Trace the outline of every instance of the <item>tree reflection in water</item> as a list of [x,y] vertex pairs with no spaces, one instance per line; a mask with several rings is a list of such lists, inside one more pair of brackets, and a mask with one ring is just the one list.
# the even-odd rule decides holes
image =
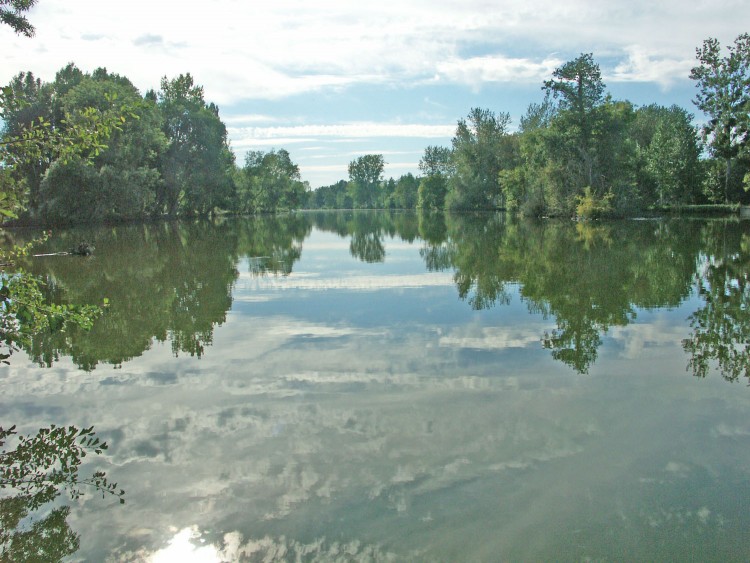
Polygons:
[[[447,218],[445,240],[433,238],[420,251],[428,269],[453,269],[460,298],[465,300],[475,309],[485,309],[508,303],[510,299],[509,285],[515,285],[529,312],[555,319],[557,328],[540,337],[542,344],[554,357],[581,373],[587,373],[597,357],[603,334],[612,326],[624,326],[636,319],[636,308],[675,307],[689,296],[699,247],[689,225],[675,222],[617,222],[596,225],[555,221],[515,221],[500,215],[474,217],[464,216]],[[426,221],[422,229],[429,232],[431,225]]]
[[612,327],[623,327],[635,321],[638,310],[677,307],[692,295],[696,285],[704,306],[691,317],[694,334],[683,343],[694,375],[705,375],[714,359],[727,380],[748,375],[749,345],[748,296],[748,224],[729,220],[661,220],[584,223],[518,220],[499,214],[454,215],[353,211],[306,213],[274,217],[259,217],[218,222],[162,223],[88,232],[69,231],[56,238],[62,247],[82,238],[95,240],[98,256],[83,261],[48,260],[31,264],[47,281],[51,298],[61,302],[90,303],[109,298],[110,308],[89,333],[57,334],[35,339],[27,351],[40,365],[50,365],[61,356],[71,356],[80,367],[91,370],[100,362],[118,365],[141,354],[155,341],[170,341],[174,353],[201,356],[212,342],[214,327],[225,323],[241,259],[246,261],[251,276],[289,275],[302,256],[304,241],[314,228],[349,239],[350,255],[366,263],[384,263],[389,238],[417,243],[427,271],[452,271],[459,298],[476,311],[503,306],[517,293],[530,312],[555,321],[555,327],[538,337],[553,357],[580,373],[587,373],[596,361],[604,336]]
[[48,507],[65,490],[73,500],[80,498],[85,488],[91,488],[101,493],[103,497],[110,495],[124,503],[124,491],[108,480],[104,472],[98,471],[85,478],[80,476],[79,469],[87,454],[100,454],[109,447],[96,437],[92,428],[60,427],[52,426],[40,430],[32,436],[18,436],[14,427],[5,430],[0,426],[0,448],[10,439],[16,441],[14,448],[0,450],[0,488],[11,496],[0,498],[0,562],[59,561],[77,551],[79,547],[79,536],[69,528],[67,521],[71,509],[66,506]]
[[711,239],[721,243],[721,247],[717,246],[707,258],[707,263],[703,275],[697,277],[698,293],[704,305],[689,317],[693,332],[691,336],[683,341],[683,347],[690,355],[689,368],[697,377],[705,377],[709,371],[710,365],[715,361],[722,376],[729,381],[736,381],[741,377],[747,378],[750,385],[750,235],[741,234],[740,240],[727,241],[726,237],[710,236]]

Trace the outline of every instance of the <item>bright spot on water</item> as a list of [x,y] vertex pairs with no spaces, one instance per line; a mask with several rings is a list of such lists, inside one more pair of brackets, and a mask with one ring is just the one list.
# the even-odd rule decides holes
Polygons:
[[195,528],[185,528],[177,533],[170,541],[168,546],[154,553],[149,560],[152,563],[217,563],[221,562],[221,558],[216,548],[212,545],[196,546],[190,541],[199,537],[199,534]]

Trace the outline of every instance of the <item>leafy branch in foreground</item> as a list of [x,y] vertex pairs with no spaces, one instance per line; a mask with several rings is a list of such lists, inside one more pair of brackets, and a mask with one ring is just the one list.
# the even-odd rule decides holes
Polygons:
[[36,0],[0,0],[0,22],[9,25],[17,34],[21,34],[27,37],[32,37],[36,31],[34,27],[23,13],[27,11],[36,4]]
[[[102,311],[101,307],[89,305],[54,304],[47,301],[42,293],[43,282],[19,268],[14,272],[5,272],[5,267],[12,267],[20,257],[28,255],[33,245],[45,240],[50,236],[46,232],[43,237],[23,246],[15,246],[9,251],[0,250],[0,362],[7,364],[10,356],[18,347],[29,343],[32,336],[44,332],[63,332],[72,327],[79,327],[88,331]],[[108,305],[105,299],[104,306]]]
[[[24,164],[59,161],[65,163],[78,159],[91,163],[95,157],[108,147],[107,142],[115,132],[121,132],[127,118],[138,119],[137,107],[131,104],[118,102],[116,93],[104,93],[106,108],[86,107],[73,111],[66,110],[62,119],[54,124],[48,117],[40,116],[28,123],[24,124],[13,134],[0,139],[0,158],[10,169]],[[22,98],[10,87],[0,88],[0,118],[5,118],[29,105],[28,101]],[[4,211],[5,216],[15,216]],[[8,207],[0,205],[0,209]]]
[[111,495],[118,498],[123,505],[125,491],[117,488],[117,483],[109,482],[104,471],[96,471],[90,477],[80,478],[79,467],[88,453],[100,454],[109,447],[96,436],[92,427],[80,429],[74,426],[62,427],[52,425],[47,428],[42,428],[34,435],[26,436],[18,435],[13,426],[6,430],[0,427],[0,447],[4,446],[7,439],[13,437],[18,441],[14,449],[0,451],[0,488],[13,490],[17,497],[23,498],[31,511],[59,496],[62,489],[66,489],[73,500],[82,497],[82,487],[92,487],[104,496]]

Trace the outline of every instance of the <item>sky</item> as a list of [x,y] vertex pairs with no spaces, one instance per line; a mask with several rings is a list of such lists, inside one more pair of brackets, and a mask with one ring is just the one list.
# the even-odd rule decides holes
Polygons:
[[271,2],[228,0],[170,2],[134,0],[40,0],[27,16],[36,28],[35,38],[17,37],[7,25],[0,29],[0,84],[7,84],[17,72],[30,71],[47,82],[70,61],[89,73],[100,66],[127,77],[142,91],[159,88],[161,78],[189,72],[204,89],[206,100],[218,104],[239,164],[248,150],[286,149],[313,188],[348,178],[347,164],[362,154],[383,154],[386,177],[418,172],[418,163],[427,145],[449,146],[457,123],[473,106],[510,114],[515,127],[529,104],[542,101],[541,85],[557,67],[583,53],[593,53],[610,95],[639,105],[677,104],[694,112],[695,87],[688,75],[695,62],[695,50],[709,36],[728,46],[739,34],[750,31],[750,3],[745,0],[633,0],[629,2],[610,0],[382,0],[372,3],[337,0],[275,0]]

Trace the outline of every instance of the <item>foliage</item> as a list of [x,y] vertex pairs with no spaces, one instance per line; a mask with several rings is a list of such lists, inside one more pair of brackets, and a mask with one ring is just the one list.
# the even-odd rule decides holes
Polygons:
[[308,193],[308,198],[307,207],[314,209],[351,209],[354,205],[348,190],[348,182],[345,180],[341,180],[336,183],[328,186],[322,186]]
[[[138,118],[129,100],[119,99],[117,90],[102,91],[97,104],[67,105],[62,97],[56,96],[52,86],[43,84],[30,73],[21,73],[14,78],[9,85],[3,88],[0,97],[0,116],[4,122],[2,138],[0,138],[0,159],[6,166],[7,193],[14,193],[18,195],[13,207],[18,208],[28,207],[33,212],[37,211],[42,203],[40,191],[44,175],[52,164],[56,163],[62,166],[71,162],[90,164],[106,149],[110,138],[116,133],[121,131],[128,118]],[[15,216],[17,209],[10,209],[11,213],[4,214]]]
[[117,484],[108,481],[104,472],[96,471],[91,477],[81,478],[79,470],[84,458],[91,453],[100,454],[108,448],[107,444],[96,437],[92,427],[80,429],[74,426],[62,427],[52,425],[47,428],[42,428],[34,435],[25,436],[16,434],[15,425],[7,429],[0,428],[0,448],[11,438],[17,441],[16,448],[0,450],[0,488],[12,490],[17,497],[24,498],[32,511],[59,496],[62,489],[67,490],[71,498],[75,500],[82,496],[82,487],[92,487],[104,496],[109,495],[117,497],[122,505],[124,501],[124,491],[117,488]]
[[692,335],[683,341],[683,347],[690,356],[688,368],[696,377],[706,377],[712,364],[716,364],[723,377],[729,381],[737,381],[741,376],[750,379],[750,281],[747,276],[750,269],[750,237],[744,234],[737,245],[740,251],[730,253],[722,252],[718,255],[711,257],[704,277],[698,280],[698,294],[703,302],[703,306],[690,316]]
[[510,133],[510,115],[474,107],[457,124],[451,147],[427,146],[418,166],[423,177],[408,175],[383,181],[383,155],[364,155],[349,163],[349,178],[311,192],[286,150],[250,151],[242,167],[236,167],[218,107],[205,101],[204,92],[189,73],[161,81],[161,90],[141,95],[128,79],[98,68],[90,75],[69,64],[58,72],[54,82],[46,85],[29,73],[19,73],[2,91],[2,136],[0,146],[0,215],[44,222],[122,221],[146,217],[206,216],[221,213],[274,212],[299,208],[382,208],[480,210],[503,208],[534,216],[575,215],[582,197],[602,200],[610,194],[613,213],[630,214],[656,206],[749,201],[750,155],[748,144],[750,125],[750,35],[739,35],[724,57],[718,41],[709,38],[698,51],[698,65],[690,72],[699,90],[695,103],[710,119],[701,132],[712,158],[701,158],[702,147],[692,115],[681,108],[652,105],[635,108],[629,101],[612,99],[603,83],[600,69],[591,52],[560,65],[543,84],[544,101],[530,104],[517,132]]
[[401,176],[395,186],[395,189],[392,197],[397,208],[404,209],[415,209],[417,206],[418,192],[420,181],[410,173]]
[[8,25],[17,33],[30,37],[34,36],[35,30],[24,14],[26,12],[35,5],[37,0],[0,0],[0,23]]
[[614,195],[610,191],[602,197],[598,197],[589,186],[584,188],[584,194],[577,197],[576,213],[579,218],[586,219],[597,219],[610,216],[613,210],[612,205]]
[[506,113],[496,114],[487,109],[473,108],[465,119],[459,120],[455,135],[452,141],[452,159],[455,166],[455,173],[451,176],[446,205],[452,209],[486,209],[503,206],[502,195],[498,181],[498,176],[501,169],[511,167],[515,158],[515,148],[508,133],[511,117]]
[[47,239],[46,234],[42,239],[20,246],[15,246],[9,251],[0,251],[0,262],[3,266],[3,270],[0,274],[0,344],[3,348],[0,352],[0,360],[7,364],[12,353],[19,347],[27,346],[35,335],[55,332],[64,333],[75,326],[87,330],[91,328],[95,319],[101,314],[101,308],[94,306],[81,306],[48,303],[42,292],[43,282],[19,268],[9,272],[4,269],[14,267],[18,260],[29,253],[33,245]]
[[273,150],[267,153],[260,151],[251,151],[247,153],[244,167],[238,172],[234,209],[240,213],[263,212],[275,212],[281,209],[293,210],[301,207],[306,197],[306,185],[301,181],[299,167],[293,163],[289,154],[286,150],[282,149],[278,151]]
[[370,154],[361,156],[350,162],[348,167],[349,177],[349,189],[354,205],[360,208],[373,208],[377,206],[379,185],[382,180],[384,165],[383,155],[377,154]]
[[710,118],[703,128],[703,134],[713,155],[725,161],[724,186],[724,201],[728,202],[733,190],[737,185],[732,186],[731,171],[733,160],[742,156],[749,156],[750,148],[750,34],[744,33],[735,38],[734,45],[727,47],[728,55],[721,57],[721,44],[714,38],[707,39],[700,48],[696,49],[696,56],[699,64],[692,69],[690,77],[695,80],[698,91],[695,101],[696,106]]
[[14,563],[38,561],[60,561],[73,554],[79,549],[80,541],[78,535],[71,530],[66,519],[71,511],[69,506],[53,508],[48,514],[32,523],[30,528],[22,524],[32,511],[26,498],[17,496],[0,499],[0,563]]
[[190,73],[172,79],[162,78],[161,89],[158,94],[158,106],[163,117],[163,131],[169,141],[166,151],[161,156],[161,169],[163,180],[156,195],[156,211],[173,217],[180,211],[187,215],[208,215],[220,207],[227,208],[233,187],[231,173],[233,169],[234,158],[228,146],[226,127],[219,118],[217,105],[205,103],[202,86],[196,86]]
[[429,175],[421,179],[418,189],[418,195],[417,208],[424,210],[440,210],[444,208],[446,195],[448,190],[448,179],[440,173],[433,175]]
[[455,169],[454,163],[452,157],[452,152],[450,148],[437,146],[429,146],[425,148],[424,154],[419,163],[419,170],[427,177],[439,175],[449,177],[454,173]]
[[419,183],[417,194],[417,208],[427,210],[436,210],[445,208],[445,200],[448,190],[448,180],[456,172],[451,149],[437,146],[428,146],[419,162],[419,169],[425,175]]
[[[2,91],[2,134],[0,140],[0,159],[4,164],[0,178],[2,213],[7,216],[19,215],[26,222],[65,223],[132,220],[149,216],[206,215],[231,208],[234,201],[235,159],[228,145],[226,128],[219,118],[217,106],[204,102],[202,87],[195,85],[189,73],[171,80],[163,79],[160,93],[148,92],[143,97],[128,79],[100,68],[89,74],[70,64],[58,71],[54,83],[44,84],[30,73],[20,73]],[[302,199],[304,190],[296,190],[297,199]]]
[[584,152],[590,149],[595,126],[594,120],[597,107],[601,105],[604,99],[605,86],[602,81],[599,65],[594,62],[593,54],[582,54],[575,59],[564,64],[553,72],[553,79],[545,81],[543,89],[547,91],[554,98],[560,100],[559,105],[560,110],[570,116],[569,121],[574,127],[579,140],[579,149]]
[[0,488],[12,494],[0,499],[0,561],[57,561],[78,551],[79,539],[66,522],[70,507],[56,507],[29,525],[24,522],[30,514],[55,499],[65,490],[73,500],[80,498],[85,488],[92,488],[106,497],[111,495],[124,504],[124,490],[117,488],[117,484],[110,482],[104,471],[95,471],[90,477],[82,477],[79,472],[84,459],[89,454],[102,454],[109,446],[95,435],[92,427],[80,429],[74,426],[62,427],[52,426],[39,429],[35,435],[18,435],[14,426],[7,429],[0,427],[0,449],[12,439],[15,447],[0,450]]

